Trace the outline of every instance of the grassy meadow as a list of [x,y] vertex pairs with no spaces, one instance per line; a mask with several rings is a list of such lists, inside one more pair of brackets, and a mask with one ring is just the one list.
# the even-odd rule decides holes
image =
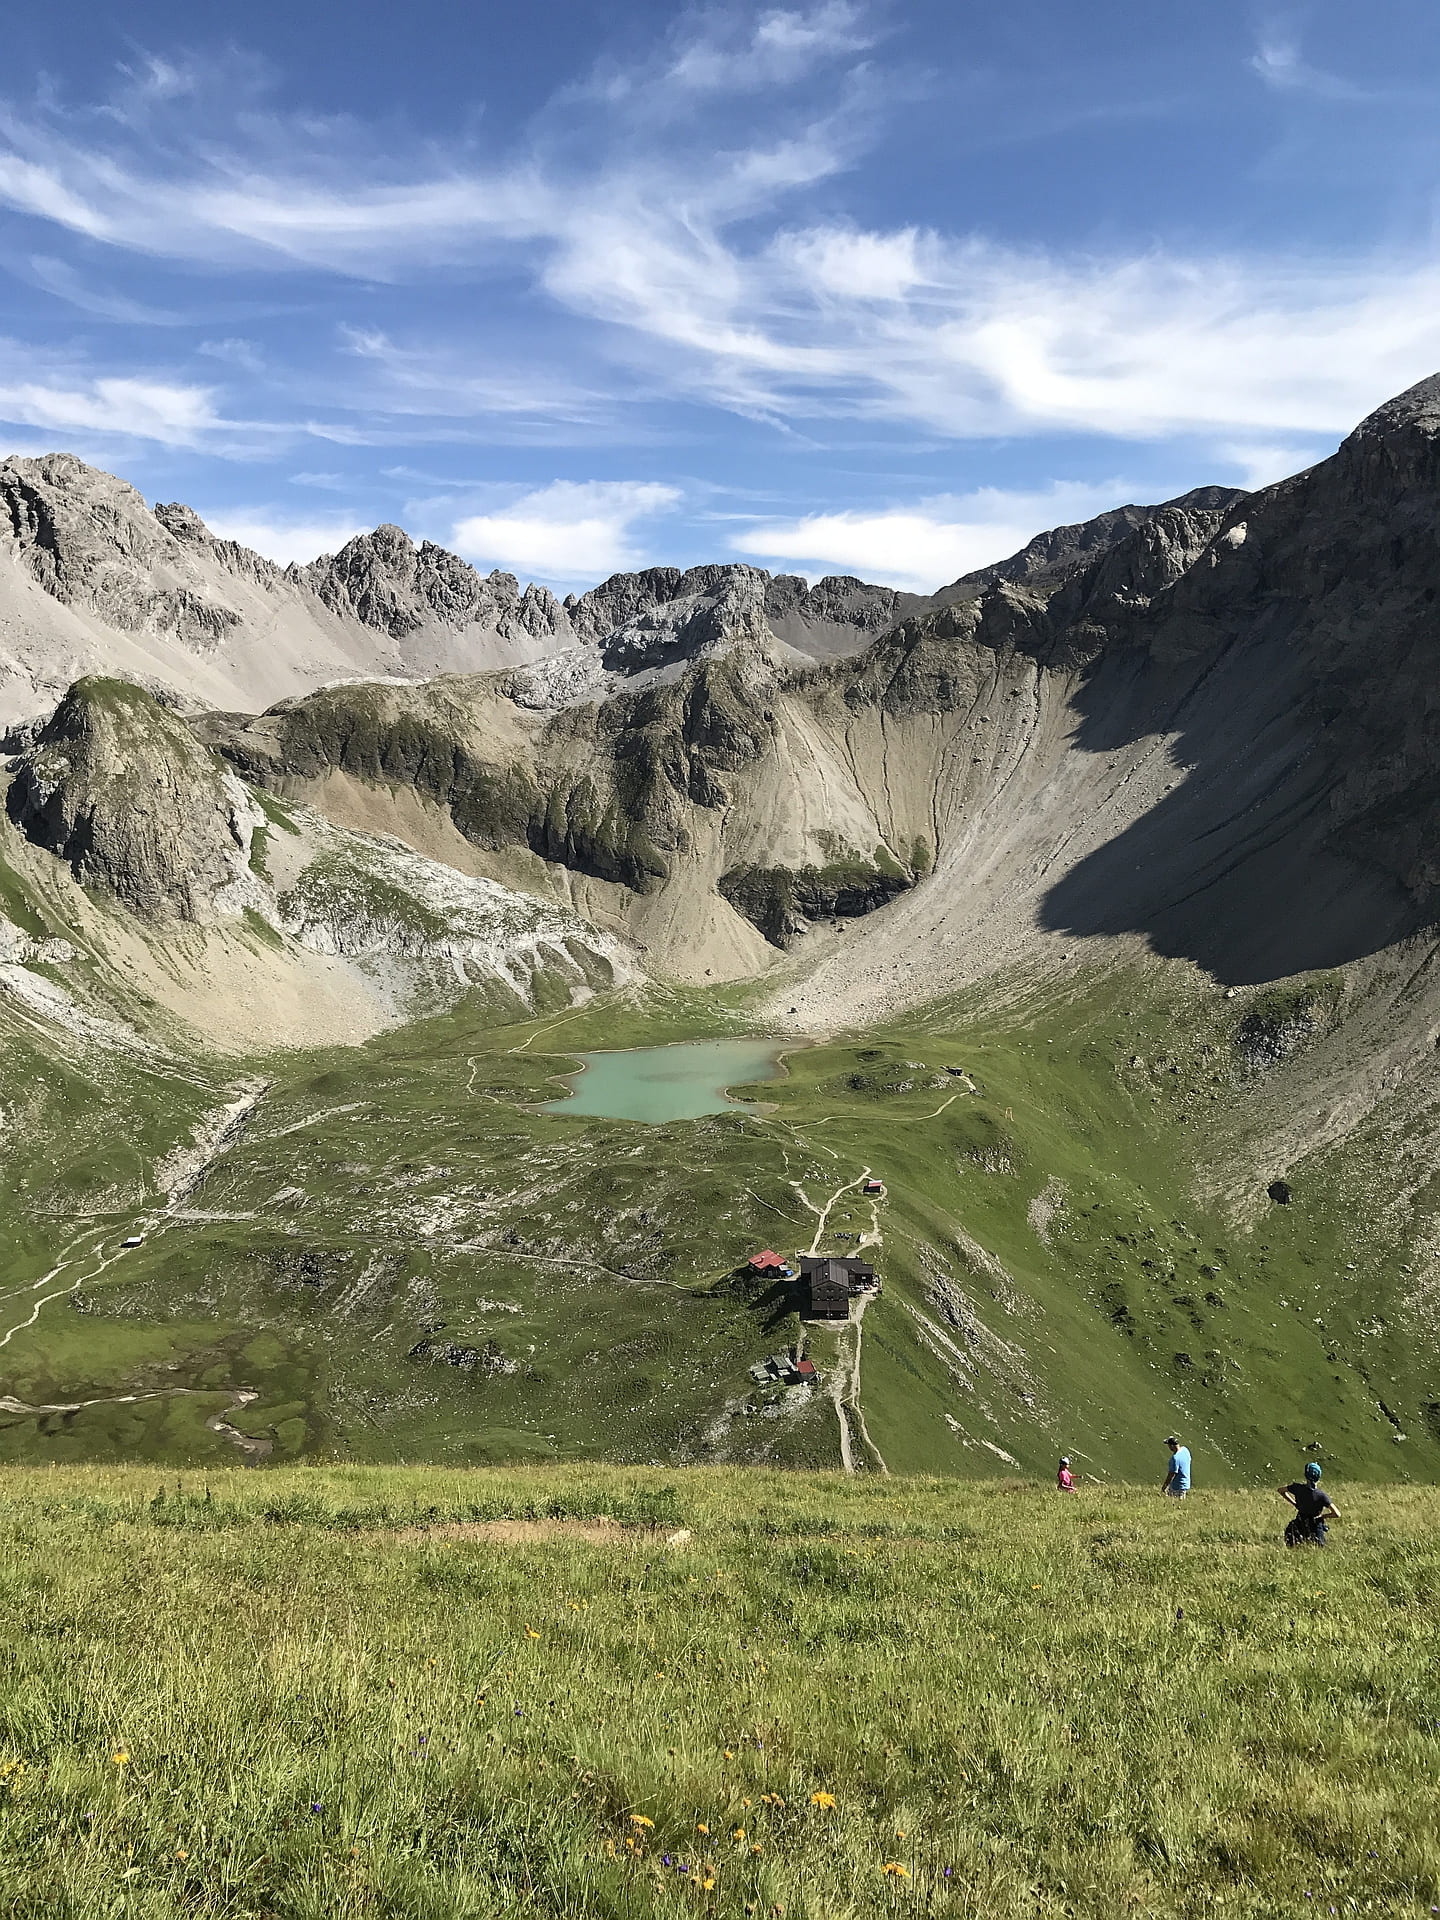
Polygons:
[[[1428,1186],[1408,1212],[1374,1202],[1414,1143],[1377,1133],[1324,1165],[1290,1165],[1291,1205],[1266,1200],[1267,1160],[1239,1152],[1242,1191],[1207,1207],[1207,1157],[1258,1096],[1234,1037],[1243,1014],[1182,967],[1159,966],[1030,988],[1003,1006],[933,1006],[895,1027],[791,1048],[784,1077],[751,1090],[765,1108],[658,1126],[542,1111],[580,1050],[753,1032],[742,997],[653,989],[505,1025],[479,1000],[358,1045],[230,1063],[228,1081],[134,1076],[123,1090],[21,1052],[0,1102],[26,1122],[0,1133],[0,1206],[16,1224],[0,1251],[0,1454],[12,1463],[144,1460],[190,1468],[235,1464],[237,1431],[283,1462],[432,1463],[453,1467],[585,1459],[837,1467],[845,1437],[862,1467],[975,1477],[1046,1473],[1063,1450],[1095,1481],[1147,1479],[1172,1427],[1190,1438],[1208,1486],[1269,1482],[1298,1449],[1365,1480],[1434,1480],[1440,1467],[1433,1319],[1419,1292],[1440,1197]],[[757,1247],[807,1248],[830,1201],[822,1245],[843,1254],[863,1235],[885,1283],[859,1330],[806,1334],[824,1383],[858,1361],[856,1408],[755,1387],[748,1368],[803,1333],[792,1296],[747,1290],[736,1271]],[[266,1092],[184,1204],[164,1207],[153,1165],[245,1076]],[[873,1208],[856,1185],[867,1166],[886,1182]]]
[[1039,1484],[581,1466],[457,1471],[351,1467],[171,1474],[138,1468],[6,1469],[1,1477],[0,1914],[22,1920],[331,1920],[340,1916],[843,1916],[1431,1914],[1440,1904],[1440,1498],[1433,1490],[1336,1486],[1344,1516],[1330,1552],[1285,1553],[1275,1495],[1200,1490],[1183,1506],[1138,1488],[1087,1489],[1068,1499]]

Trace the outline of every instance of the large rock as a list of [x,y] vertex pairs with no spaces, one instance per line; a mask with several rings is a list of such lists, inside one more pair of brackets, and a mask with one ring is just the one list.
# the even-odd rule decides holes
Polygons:
[[81,884],[104,889],[146,919],[207,920],[217,915],[220,895],[245,885],[253,827],[251,806],[239,781],[198,743],[188,728],[141,689],[118,681],[90,677],[71,688],[31,747],[15,763],[6,802],[10,817],[32,841],[67,861]]

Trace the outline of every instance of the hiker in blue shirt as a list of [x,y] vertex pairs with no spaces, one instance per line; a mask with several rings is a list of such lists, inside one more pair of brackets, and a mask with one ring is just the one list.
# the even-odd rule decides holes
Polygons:
[[1189,1493],[1191,1478],[1191,1457],[1189,1449],[1181,1444],[1178,1438],[1172,1435],[1166,1440],[1171,1452],[1166,1475],[1161,1490],[1172,1498],[1183,1499]]

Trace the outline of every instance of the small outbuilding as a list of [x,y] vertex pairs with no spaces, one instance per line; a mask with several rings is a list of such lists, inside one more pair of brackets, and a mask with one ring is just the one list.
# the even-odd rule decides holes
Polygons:
[[818,1372],[813,1362],[807,1358],[797,1361],[795,1368],[795,1374],[800,1383],[813,1382],[818,1379]]
[[783,1276],[785,1269],[785,1264],[780,1255],[768,1249],[749,1256],[748,1267],[755,1276],[761,1278],[777,1278]]
[[884,1191],[883,1183],[878,1179],[871,1178],[864,1181],[862,1190],[865,1195],[881,1195]]

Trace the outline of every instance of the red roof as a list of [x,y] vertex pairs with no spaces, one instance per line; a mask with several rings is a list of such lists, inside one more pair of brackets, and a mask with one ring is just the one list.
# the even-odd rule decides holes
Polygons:
[[796,1373],[803,1377],[808,1377],[813,1375],[817,1372],[814,1363],[807,1359],[797,1362]]
[[750,1257],[749,1263],[752,1267],[761,1268],[779,1266],[783,1264],[779,1255],[772,1250],[765,1250]]

